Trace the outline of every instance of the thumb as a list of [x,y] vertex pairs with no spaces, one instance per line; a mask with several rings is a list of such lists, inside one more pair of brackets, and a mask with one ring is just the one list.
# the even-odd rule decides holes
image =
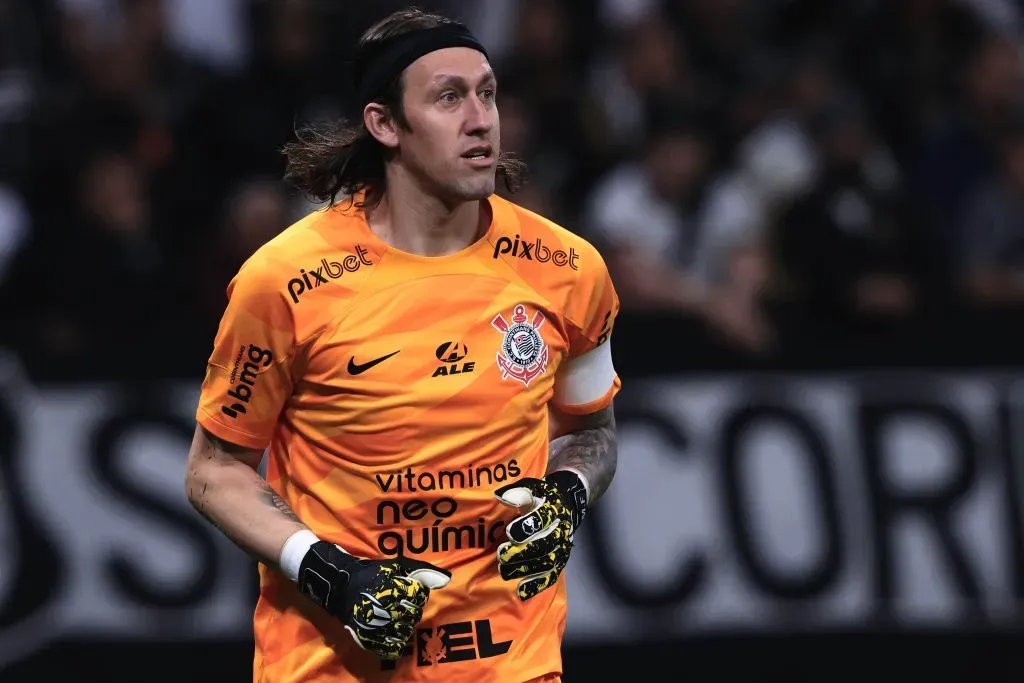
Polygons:
[[403,558],[401,564],[406,573],[406,577],[422,584],[428,589],[433,590],[443,588],[449,584],[452,577],[451,573],[425,561]]
[[528,507],[532,510],[542,503],[542,498],[537,494],[538,488],[543,482],[537,479],[529,478],[524,478],[513,484],[502,487],[495,491],[495,495],[502,503],[511,507],[520,508]]

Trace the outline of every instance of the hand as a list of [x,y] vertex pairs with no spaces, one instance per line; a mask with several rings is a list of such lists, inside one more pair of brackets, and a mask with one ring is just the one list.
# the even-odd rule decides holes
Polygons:
[[310,547],[301,564],[298,576],[299,590],[330,614],[340,619],[360,647],[385,659],[397,659],[412,636],[416,625],[420,620],[431,590],[442,588],[450,582],[452,574],[425,562],[404,558],[381,561],[356,558],[327,541],[319,541]]
[[506,525],[506,533],[510,541],[500,545],[497,552],[500,575],[505,580],[520,579],[516,592],[520,600],[525,601],[554,585],[568,561],[575,532],[585,516],[587,505],[587,492],[579,476],[567,470],[558,470],[544,479],[526,478],[498,489],[494,494],[501,502],[515,508],[526,509],[525,513]]
[[705,318],[713,330],[730,342],[739,345],[748,350],[758,352],[768,350],[773,341],[773,330],[758,305],[755,299],[729,291],[719,290],[709,296],[704,308]]

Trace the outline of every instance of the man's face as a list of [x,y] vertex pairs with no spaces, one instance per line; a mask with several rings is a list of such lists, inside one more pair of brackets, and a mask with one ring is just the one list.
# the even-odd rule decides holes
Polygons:
[[467,48],[447,48],[427,54],[409,66],[405,73],[403,108],[410,129],[398,128],[398,159],[417,179],[446,201],[467,201],[483,199],[493,194],[500,143],[499,117],[495,101],[496,82],[486,58],[478,51]]
[[707,160],[707,153],[704,141],[695,135],[683,133],[669,133],[661,136],[651,147],[648,153],[648,170],[655,188],[662,197],[671,200],[685,199],[696,186],[704,173]]

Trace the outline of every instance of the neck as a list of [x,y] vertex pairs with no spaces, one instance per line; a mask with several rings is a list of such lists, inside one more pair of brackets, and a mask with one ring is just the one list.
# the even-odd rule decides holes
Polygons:
[[460,251],[476,241],[486,231],[489,220],[486,204],[477,200],[448,202],[429,192],[405,172],[397,168],[389,168],[387,175],[387,190],[379,204],[367,212],[367,220],[372,231],[389,245],[402,251],[423,256],[444,256]]

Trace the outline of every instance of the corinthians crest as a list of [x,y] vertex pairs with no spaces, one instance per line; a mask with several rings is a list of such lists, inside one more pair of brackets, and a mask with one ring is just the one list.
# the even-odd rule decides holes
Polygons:
[[538,376],[545,372],[549,358],[549,351],[539,331],[546,318],[539,310],[534,313],[532,320],[527,316],[526,307],[522,304],[514,306],[511,324],[499,313],[492,321],[492,326],[504,335],[500,349],[497,354],[497,363],[502,373],[502,379],[514,378],[527,386]]

